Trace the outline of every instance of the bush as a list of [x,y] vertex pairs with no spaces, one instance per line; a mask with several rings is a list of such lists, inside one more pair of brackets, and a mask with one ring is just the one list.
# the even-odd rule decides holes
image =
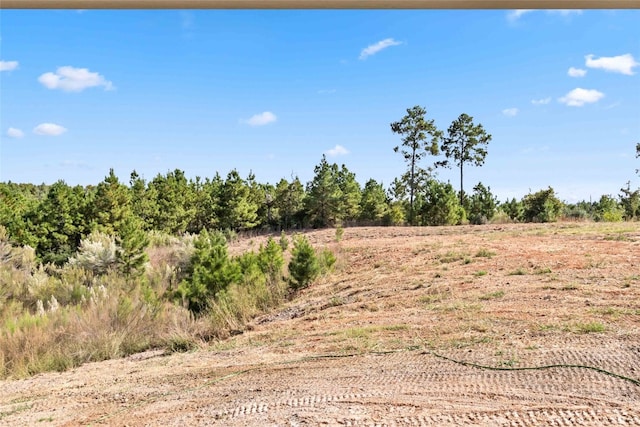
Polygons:
[[294,240],[294,246],[292,252],[292,257],[288,266],[290,277],[290,285],[293,290],[298,290],[307,287],[312,281],[316,279],[320,272],[320,266],[317,257],[313,248],[304,236],[297,236]]
[[489,222],[495,214],[498,202],[496,197],[491,192],[490,187],[486,187],[481,183],[479,183],[473,188],[474,192],[470,198],[468,198],[468,218],[470,223],[478,225],[479,224],[485,224]]
[[555,222],[563,211],[563,203],[555,197],[554,190],[550,187],[546,190],[542,190],[535,193],[526,195],[522,200],[523,210],[523,219],[527,222]]
[[459,198],[455,191],[450,183],[445,183],[432,179],[427,182],[426,190],[424,194],[418,194],[416,204],[420,206],[418,212],[420,216],[420,224],[433,226],[442,225],[451,225],[462,224],[466,222],[466,213],[464,209],[460,204]]
[[607,195],[602,195],[598,203],[596,208],[595,219],[596,221],[613,222],[619,222],[623,220],[624,210],[620,206],[617,200],[612,197]]
[[282,268],[284,264],[283,253],[283,249],[276,241],[269,237],[265,246],[260,248],[257,259],[258,265],[263,274],[267,277],[268,281],[273,284],[281,278]]
[[225,290],[231,283],[240,279],[241,273],[238,263],[232,262],[228,256],[226,239],[223,234],[218,232],[210,234],[207,230],[203,230],[194,242],[195,249],[187,272],[187,276],[180,284],[177,291],[184,304],[196,315],[208,308],[210,299],[220,292]]
[[101,232],[92,232],[89,236],[81,240],[79,248],[75,256],[69,259],[69,264],[73,266],[77,265],[91,272],[96,275],[105,274],[109,271],[115,269],[118,263],[117,256],[117,247],[114,237]]

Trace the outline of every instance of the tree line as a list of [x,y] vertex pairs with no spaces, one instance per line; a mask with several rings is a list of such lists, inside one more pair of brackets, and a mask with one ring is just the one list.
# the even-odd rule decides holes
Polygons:
[[[403,119],[390,124],[392,132],[401,136],[403,142],[394,148],[407,162],[407,170],[387,187],[371,178],[362,186],[347,166],[329,162],[324,155],[315,167],[313,179],[304,185],[298,177],[284,178],[274,185],[259,183],[251,172],[245,179],[234,169],[224,178],[217,173],[211,178],[188,179],[180,169],[161,174],[148,181],[133,170],[127,185],[120,181],[113,170],[96,186],[69,186],[62,180],[50,185],[21,184],[9,182],[0,183],[0,221],[13,245],[33,247],[40,262],[62,265],[78,250],[81,240],[92,232],[116,236],[119,260],[125,273],[130,274],[144,262],[143,250],[148,243],[147,234],[150,230],[173,235],[198,234],[203,230],[223,230],[236,231],[257,230],[274,231],[347,225],[432,225],[479,224],[491,221],[554,221],[561,217],[600,220],[635,220],[640,213],[640,190],[631,190],[629,183],[616,198],[608,195],[595,202],[582,202],[571,205],[558,200],[552,188],[500,203],[489,187],[479,182],[469,194],[463,190],[464,165],[483,166],[491,136],[467,114],[461,114],[449,127],[446,134],[438,129],[433,120],[427,120],[425,108],[417,106],[408,109]],[[460,170],[460,188],[457,192],[451,183],[437,180],[436,168],[454,166]],[[443,153],[446,158],[425,167],[423,159]],[[635,151],[640,157],[640,143]]]

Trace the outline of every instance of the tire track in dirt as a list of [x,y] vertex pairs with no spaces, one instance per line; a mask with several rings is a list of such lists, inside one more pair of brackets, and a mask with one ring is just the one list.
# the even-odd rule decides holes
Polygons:
[[[278,425],[269,423],[284,419],[295,420],[289,425],[395,425],[399,426],[448,425],[554,426],[583,425],[640,425],[640,388],[626,381],[590,370],[577,368],[555,368],[532,371],[487,371],[442,360],[431,355],[415,352],[402,352],[383,355],[366,355],[355,357],[345,364],[345,359],[318,359],[299,362],[285,368],[262,368],[180,397],[185,404],[178,417],[162,418],[172,426],[202,420],[218,425]],[[591,360],[604,362],[610,366],[617,366],[610,359],[627,359],[631,354],[610,356],[593,352]],[[561,360],[569,361],[580,357],[579,352],[572,351],[564,353],[553,352]],[[254,395],[242,398],[238,393],[247,384],[251,384]],[[348,413],[357,413],[357,417],[344,417]]]

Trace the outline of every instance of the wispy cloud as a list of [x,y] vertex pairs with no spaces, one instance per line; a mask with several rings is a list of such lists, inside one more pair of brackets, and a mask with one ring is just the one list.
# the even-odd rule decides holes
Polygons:
[[335,147],[330,149],[326,151],[326,154],[333,157],[342,155],[346,155],[350,152],[344,147],[340,145],[336,145]]
[[251,126],[261,126],[269,124],[277,121],[277,116],[271,112],[267,111],[257,114],[253,115],[253,116],[246,120],[240,120],[241,123],[247,124]]
[[[534,12],[538,12],[540,10],[528,9],[516,9],[508,12],[507,15],[507,20],[513,23],[519,20],[523,16],[530,13]],[[584,12],[580,9],[549,9],[544,11],[548,14],[557,15],[567,17],[571,15],[579,15]]]
[[64,66],[58,68],[55,73],[49,72],[41,75],[38,80],[41,84],[50,89],[59,89],[70,92],[79,92],[92,87],[104,86],[106,91],[114,89],[112,82],[106,80],[103,76],[96,72],[92,72],[86,68],[77,68],[70,66]]
[[403,43],[397,41],[392,38],[387,38],[369,46],[363,49],[360,54],[359,59],[362,60],[379,52],[382,50],[392,46],[397,46]]
[[50,123],[43,123],[33,128],[33,132],[38,135],[51,136],[58,136],[66,132],[68,130],[62,126],[56,124]]
[[17,69],[19,64],[18,61],[4,61],[0,60],[0,71],[11,71]]
[[551,101],[551,97],[546,97],[548,98],[536,99],[532,100],[531,103],[534,105],[545,105],[550,103]]
[[594,55],[590,54],[585,56],[586,61],[585,65],[590,68],[602,69],[609,72],[620,73],[626,75],[634,75],[633,68],[640,65],[633,57],[631,54],[627,54],[610,57],[601,57],[594,60]]
[[563,97],[559,98],[559,102],[560,102],[568,106],[581,107],[588,103],[594,103],[600,100],[605,96],[603,93],[593,89],[576,88],[568,93]]
[[514,10],[508,11],[507,18],[509,21],[514,22],[518,20],[519,18],[528,13],[534,12],[534,10],[532,9],[518,9]]
[[318,90],[317,94],[332,94],[337,92],[337,90],[335,89],[321,89],[323,90]]
[[516,116],[519,112],[519,109],[517,108],[508,108],[502,110],[502,114],[508,117],[512,117]]
[[21,130],[16,128],[10,127],[7,131],[7,136],[13,138],[21,138],[24,136],[24,132]]
[[581,15],[584,11],[580,9],[549,9],[545,11],[549,14],[553,14],[563,16],[577,15]]
[[570,67],[567,73],[570,77],[583,77],[587,74],[587,70],[577,68],[573,67]]

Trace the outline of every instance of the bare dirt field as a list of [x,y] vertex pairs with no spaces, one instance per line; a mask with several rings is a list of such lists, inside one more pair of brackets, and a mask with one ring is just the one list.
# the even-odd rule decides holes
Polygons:
[[[210,425],[241,426],[387,425],[391,426],[450,425],[504,426],[587,426],[640,425],[640,223],[610,224],[557,223],[415,228],[346,228],[339,243],[333,229],[307,233],[315,247],[330,247],[338,256],[337,269],[276,310],[253,320],[245,332],[193,352],[167,355],[155,350],[123,359],[89,364],[68,372],[42,374],[26,380],[0,382],[0,425],[17,426],[57,425],[172,426]],[[262,237],[235,242],[233,252],[257,246]]]

